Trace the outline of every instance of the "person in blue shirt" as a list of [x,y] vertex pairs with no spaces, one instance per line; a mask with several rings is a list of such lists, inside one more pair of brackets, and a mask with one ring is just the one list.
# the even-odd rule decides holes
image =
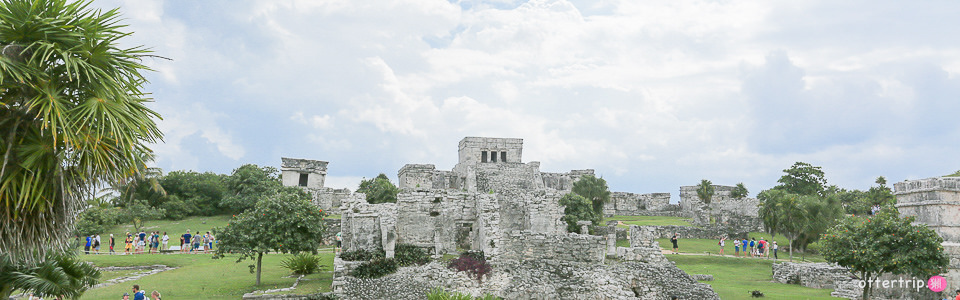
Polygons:
[[133,285],[134,298],[132,299],[137,300],[145,300],[145,296],[143,291],[141,291],[139,285]]
[[89,254],[89,252],[91,244],[92,236],[87,236],[86,239],[86,243],[84,249],[85,254]]
[[188,229],[186,233],[183,235],[184,241],[184,249],[182,249],[182,251],[189,250],[191,250],[187,248],[190,248],[192,241],[191,239],[192,235],[190,234],[190,230]]

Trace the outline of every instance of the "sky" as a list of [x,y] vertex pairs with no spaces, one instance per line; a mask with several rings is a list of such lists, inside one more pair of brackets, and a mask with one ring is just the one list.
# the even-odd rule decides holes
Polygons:
[[457,143],[466,136],[523,138],[523,162],[539,161],[543,172],[591,169],[608,181],[611,190],[638,193],[670,192],[676,202],[679,187],[707,179],[724,186],[743,182],[753,195],[776,185],[783,170],[800,160],[823,168],[828,183],[849,189],[868,189],[879,175],[891,182],[940,176],[960,170],[960,29],[960,3],[953,1],[634,1],[582,0],[484,1],[384,0],[380,1],[96,0],[94,7],[119,8],[133,34],[120,43],[125,47],[144,45],[167,59],[145,59],[153,108],[160,113],[164,142],[151,146],[163,171],[190,170],[225,173],[249,163],[280,168],[280,156],[329,161],[326,186],[355,189],[360,179],[385,173],[396,181],[397,171],[406,163],[430,163],[449,171],[457,161]]

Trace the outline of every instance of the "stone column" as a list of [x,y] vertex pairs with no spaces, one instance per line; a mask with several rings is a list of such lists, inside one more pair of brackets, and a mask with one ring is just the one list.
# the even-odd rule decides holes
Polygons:
[[617,254],[616,249],[616,226],[618,223],[618,221],[608,221],[607,224],[607,255],[611,255],[615,256]]
[[580,225],[581,228],[580,231],[581,234],[589,234],[589,225],[593,223],[590,221],[577,221],[577,225]]

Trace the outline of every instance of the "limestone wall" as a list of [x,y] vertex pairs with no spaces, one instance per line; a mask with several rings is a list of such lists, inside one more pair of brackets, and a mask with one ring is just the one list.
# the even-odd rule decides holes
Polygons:
[[366,203],[364,194],[359,193],[344,202],[345,206],[341,206],[341,235],[344,251],[360,249],[373,250],[383,250],[391,254],[397,236],[396,226],[397,222],[397,204],[393,203],[371,204]]
[[[567,192],[571,191],[573,183],[579,180],[582,176],[589,175],[594,175],[595,173],[593,169],[584,169],[582,170],[572,170],[569,172],[562,173],[542,172],[541,177],[545,187],[548,188]],[[539,167],[539,162],[531,162],[531,164],[536,163]]]
[[847,269],[834,264],[824,263],[800,263],[783,262],[773,264],[772,268],[774,281],[785,284],[796,284],[808,287],[822,289],[835,289],[831,296],[852,299],[859,299],[863,289],[859,287],[859,281],[852,278],[850,273]]
[[527,231],[513,231],[506,237],[504,247],[497,259],[530,260],[541,259],[566,261],[571,262],[587,262],[602,263],[605,257],[606,241],[604,237],[571,233],[552,235]]
[[544,184],[539,169],[539,165],[532,164],[512,163],[499,163],[495,164],[480,164],[475,167],[475,181],[476,191],[480,193],[533,190],[544,189]]
[[337,189],[322,187],[324,188],[306,188],[305,190],[312,195],[312,198],[315,204],[324,210],[329,211],[340,207],[343,200],[351,197],[351,191],[348,189]]
[[940,177],[894,183],[894,193],[897,198],[896,206],[903,216],[915,216],[917,222],[925,224],[943,237],[946,242],[960,243],[960,177]]
[[632,216],[645,215],[652,211],[664,211],[670,209],[672,205],[669,204],[670,198],[670,193],[664,193],[639,194],[623,192],[613,192],[609,203],[605,204],[604,209],[604,214],[608,216],[617,215],[627,215]]

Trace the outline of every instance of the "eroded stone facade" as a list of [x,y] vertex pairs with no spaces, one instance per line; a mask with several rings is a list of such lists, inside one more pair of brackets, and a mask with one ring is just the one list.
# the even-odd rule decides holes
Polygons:
[[902,216],[915,216],[917,223],[925,224],[936,232],[944,239],[943,250],[950,258],[949,268],[943,276],[947,279],[948,285],[946,291],[954,291],[960,288],[960,177],[937,177],[917,180],[898,182],[894,184],[894,194],[898,200],[896,206]]
[[718,226],[732,229],[736,231],[763,231],[762,222],[759,218],[759,200],[755,198],[735,198],[731,196],[734,186],[713,185],[715,191],[709,203],[704,203],[697,195],[697,186],[681,186],[680,191],[680,205],[683,216],[691,218],[693,224],[700,226]]

